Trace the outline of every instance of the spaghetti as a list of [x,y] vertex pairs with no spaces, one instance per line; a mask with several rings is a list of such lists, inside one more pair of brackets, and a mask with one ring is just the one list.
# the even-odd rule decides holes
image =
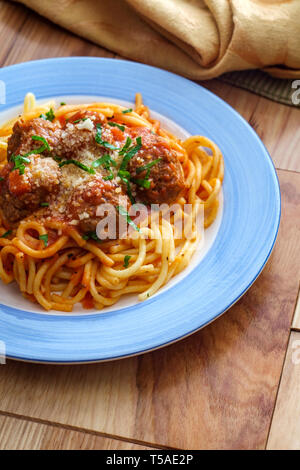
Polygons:
[[[88,135],[92,127],[97,144],[103,150],[98,159],[84,161],[77,156],[70,158],[68,145],[63,148],[57,144],[58,155],[49,152],[52,142],[43,137],[43,133],[30,137],[36,140],[34,150],[21,155],[8,154],[20,117],[10,120],[0,127],[0,190],[8,177],[12,187],[28,176],[28,171],[37,181],[41,177],[35,168],[31,171],[32,164],[39,165],[41,173],[46,160],[55,159],[61,181],[56,187],[61,188],[63,179],[68,180],[63,192],[59,189],[50,190],[45,202],[39,202],[39,208],[32,211],[33,197],[23,210],[24,216],[19,220],[11,222],[5,211],[4,195],[0,207],[0,275],[2,282],[7,284],[16,281],[22,294],[28,299],[39,303],[44,309],[71,312],[75,304],[81,302],[84,307],[100,310],[117,302],[123,295],[136,294],[141,302],[153,295],[172,278],[185,269],[194,253],[201,237],[196,221],[199,208],[204,208],[204,228],[210,226],[216,218],[219,205],[218,198],[223,180],[224,166],[221,152],[215,143],[203,136],[192,136],[183,142],[161,127],[159,121],[151,118],[149,110],[143,103],[141,95],[137,94],[134,110],[110,103],[95,103],[80,105],[61,104],[57,109],[53,100],[41,105],[37,103],[33,94],[27,93],[21,120],[26,126],[38,119],[43,119],[57,126],[62,136],[76,127],[81,135]],[[105,180],[108,192],[121,193],[134,204],[138,195],[149,194],[147,204],[161,201],[162,194],[173,194],[178,208],[168,221],[159,215],[151,217],[151,221],[140,220],[137,224],[128,215],[122,204],[118,206],[120,214],[126,217],[131,229],[125,238],[119,232],[114,240],[100,240],[94,230],[84,230],[80,227],[89,227],[91,216],[88,210],[74,220],[74,210],[69,219],[59,215],[82,200],[73,194],[94,187],[95,178],[100,178],[99,167],[101,171],[101,181]],[[167,170],[173,170],[178,163],[184,182],[183,188],[176,194],[175,182],[155,192],[151,178],[163,163],[161,153],[176,155],[177,162],[168,162]],[[70,174],[85,175],[80,184],[72,185],[72,193],[62,209],[57,208],[60,193],[69,195]],[[188,237],[183,234],[176,238],[176,221],[180,217],[188,227]],[[148,158],[147,152],[152,154],[152,160],[142,161],[132,168],[134,158],[139,163],[141,154]],[[44,194],[42,185],[36,183],[35,189],[39,195]],[[154,156],[151,148],[151,136],[155,139]],[[187,215],[185,205],[190,204],[191,210]],[[105,138],[105,128],[113,140]],[[161,174],[156,177],[159,185],[162,178]],[[142,153],[148,140],[150,146]],[[58,184],[53,176],[52,185]],[[116,164],[117,156],[121,163]],[[52,137],[56,138],[55,130]]]

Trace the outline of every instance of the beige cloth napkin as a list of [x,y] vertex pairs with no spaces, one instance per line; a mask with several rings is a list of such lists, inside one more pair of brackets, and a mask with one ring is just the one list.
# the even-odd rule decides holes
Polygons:
[[300,0],[51,0],[18,0],[37,11],[37,12],[69,30],[125,57],[167,69],[193,79],[209,79],[228,71],[260,68],[277,77],[286,78],[300,78]]

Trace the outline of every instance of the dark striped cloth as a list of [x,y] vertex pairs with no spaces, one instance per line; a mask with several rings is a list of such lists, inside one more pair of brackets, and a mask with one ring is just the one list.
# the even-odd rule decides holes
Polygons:
[[247,71],[231,72],[222,75],[218,78],[225,82],[250,91],[275,101],[288,105],[298,107],[300,108],[300,92],[295,92],[300,89],[300,82],[298,79],[297,89],[292,87],[292,83],[296,80],[288,79],[280,79],[274,78],[267,74],[259,70],[245,70]]

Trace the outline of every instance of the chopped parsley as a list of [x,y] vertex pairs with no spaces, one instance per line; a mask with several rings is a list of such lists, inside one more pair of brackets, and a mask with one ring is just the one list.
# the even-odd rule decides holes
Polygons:
[[61,107],[62,106],[66,105],[66,103],[64,102],[60,102]]
[[127,137],[125,144],[121,150],[119,151],[119,155],[124,155],[129,148],[132,142],[132,141],[130,137]]
[[12,230],[9,230],[2,235],[1,236],[0,238],[6,238],[10,235],[12,234]]
[[37,149],[31,151],[26,154],[25,156],[27,156],[31,154],[39,154],[46,150],[50,151],[50,147],[46,139],[43,137],[37,135],[33,135],[32,138],[32,140],[36,141],[40,141],[44,144],[42,146]]
[[132,204],[135,204],[135,200],[132,193],[130,183],[130,174],[128,171],[124,170],[120,170],[118,173],[118,175],[125,184],[127,187],[127,193]]
[[136,146],[129,147],[125,154],[125,155],[120,166],[120,170],[126,170],[127,166],[127,165],[131,159],[142,147],[142,141],[141,137],[137,137],[136,140]]
[[105,154],[105,155],[98,159],[92,163],[92,167],[95,168],[100,167],[98,166],[102,165],[107,169],[105,166],[106,165],[110,165],[116,166],[116,164],[115,160],[112,159],[109,154]]
[[138,174],[144,171],[148,171],[147,172],[146,178],[149,177],[150,172],[151,168],[162,160],[162,158],[158,158],[158,159],[152,161],[147,164],[136,169],[136,173]]
[[124,110],[121,112],[124,114],[130,113],[134,110],[131,108]]
[[70,159],[72,160],[66,160],[59,163],[59,166],[60,168],[66,165],[73,164],[83,170],[91,174],[95,174],[95,170],[93,168],[89,168],[89,167],[76,160]]
[[111,169],[111,165],[113,165],[115,167],[117,164],[110,156],[109,154],[105,154],[100,158],[93,162],[92,165],[93,168],[98,168],[101,164],[109,173],[109,175],[103,178],[106,182],[108,180],[112,180],[114,177],[114,175]]
[[78,123],[82,121],[85,121],[89,118],[83,118],[73,121],[73,125],[74,124]]
[[101,242],[101,239],[99,239],[96,232],[90,231],[81,236],[84,240],[88,240],[91,239],[98,242]]
[[136,173],[138,174],[144,172],[142,171],[146,171],[146,175],[144,179],[133,179],[134,182],[138,185],[147,189],[148,189],[151,187],[151,183],[149,180],[150,173],[153,166],[160,162],[162,159],[163,158],[159,158],[155,160],[154,160],[143,166],[136,169]]
[[14,168],[11,170],[13,171],[18,169],[20,175],[24,175],[25,169],[25,164],[26,164],[30,163],[30,159],[28,157],[29,155],[34,154],[40,154],[46,150],[50,151],[50,147],[46,139],[43,137],[37,135],[33,135],[31,140],[38,141],[39,141],[43,143],[43,145],[26,153],[25,155],[12,155],[10,160],[15,163],[14,164]]
[[129,264],[129,259],[130,261],[131,257],[130,255],[125,255],[124,258],[124,265],[123,263],[124,268],[128,268]]
[[17,170],[19,170],[19,174],[22,175],[24,175],[25,171],[25,164],[26,164],[30,163],[30,159],[25,156],[17,155],[18,156],[12,155],[11,158],[11,160],[14,164],[12,171]]
[[47,202],[43,202],[39,204],[41,205],[39,206],[44,207],[49,207],[49,203]]
[[54,118],[55,120],[55,115],[53,110],[51,107],[50,110],[44,114],[41,114],[40,117],[46,120],[53,122]]
[[128,224],[133,227],[136,231],[140,232],[140,230],[132,220],[129,215],[125,208],[122,206],[116,206],[117,210],[118,210],[119,214],[126,218]]
[[40,240],[44,242],[44,246],[47,247],[48,245],[48,234],[42,234],[44,235],[40,235],[39,238]]
[[108,126],[109,125],[112,127],[116,127],[122,131],[123,133],[125,129],[125,126],[119,124],[115,122],[110,122],[112,121],[108,122]]
[[3,177],[0,177],[0,182],[5,180],[4,179]]
[[146,179],[132,179],[133,182],[139,186],[148,189],[151,187],[151,181],[150,183],[149,179],[144,178]]
[[108,149],[113,150],[119,150],[119,148],[107,142],[102,139],[102,128],[101,124],[97,123],[96,126],[97,131],[96,132],[95,141],[100,145]]

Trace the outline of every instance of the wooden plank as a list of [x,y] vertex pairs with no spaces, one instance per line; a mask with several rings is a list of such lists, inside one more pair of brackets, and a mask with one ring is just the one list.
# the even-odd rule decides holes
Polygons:
[[12,417],[0,415],[0,450],[152,450],[149,447],[135,444],[131,442],[124,441],[98,436],[97,435],[46,424],[34,422]]
[[300,331],[300,288],[299,291],[298,298],[296,304],[295,313],[294,315],[292,328]]
[[79,37],[59,27],[21,5],[0,1],[0,36],[1,44],[6,46],[0,50],[0,63],[2,67],[16,63],[39,59],[52,57],[75,56],[91,56],[114,57],[114,53],[110,52]]
[[286,350],[298,286],[299,265],[298,234],[300,221],[297,217],[300,186],[300,175],[296,173],[279,171],[283,200],[282,219],[278,241],[270,260],[260,277],[240,301],[221,318],[201,331],[175,345],[146,355],[109,363],[78,366],[51,366],[27,364],[9,361],[7,365],[0,367],[0,407],[2,411],[103,433],[154,445],[184,448],[221,449],[260,449],[265,447]]
[[[114,57],[115,54],[97,46],[66,31],[29,10],[21,5],[0,1],[0,37],[1,41],[0,62],[2,66],[25,61],[43,58],[67,56],[95,56]],[[300,110],[277,103],[241,89],[233,87],[218,80],[210,80],[201,83],[233,106],[252,126],[262,139],[269,151],[277,168],[300,171],[300,160],[297,155],[300,141],[300,128],[299,124]]]
[[281,381],[268,441],[267,449],[274,450],[300,450],[300,332],[291,332],[291,334]]
[[1,46],[0,51],[0,66],[3,66],[6,61],[6,59],[10,52],[15,46],[15,42],[24,23],[28,17],[29,11],[22,6],[18,5],[13,5],[5,1],[0,0],[0,42]]
[[300,110],[270,100],[242,89],[233,87],[218,80],[213,80],[200,83],[223,99],[241,114],[250,124],[260,137],[266,146],[272,158],[276,168],[300,172],[299,146],[300,144]]

